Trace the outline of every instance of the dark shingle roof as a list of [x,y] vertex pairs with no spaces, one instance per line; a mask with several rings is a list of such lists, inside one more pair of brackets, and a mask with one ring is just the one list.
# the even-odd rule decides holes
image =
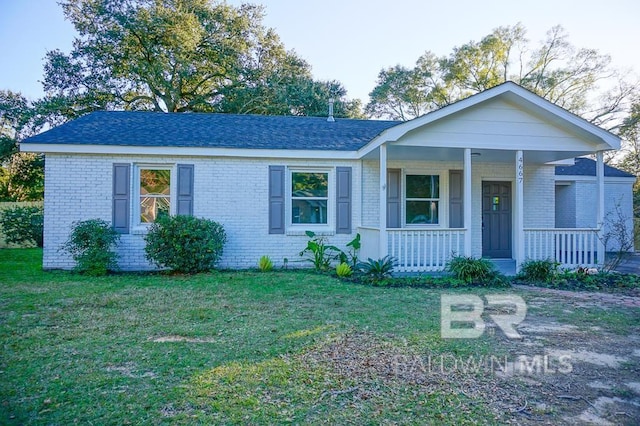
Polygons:
[[219,148],[274,149],[327,150],[349,151],[361,148],[384,130],[400,123],[392,121],[339,119],[329,123],[325,117],[268,116],[200,113],[169,113],[114,111],[98,111],[82,117],[27,139],[24,143],[64,144],[130,146],[214,147]]
[[[555,173],[557,175],[584,176],[596,176],[596,161],[588,158],[579,157],[575,159],[575,165],[571,166],[556,166]],[[604,164],[604,175],[607,177],[635,177],[634,175],[613,167]]]

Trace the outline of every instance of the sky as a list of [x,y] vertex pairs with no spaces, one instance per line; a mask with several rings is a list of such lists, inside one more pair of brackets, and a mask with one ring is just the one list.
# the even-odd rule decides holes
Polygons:
[[[561,25],[568,31],[570,41],[574,46],[598,49],[599,53],[611,55],[613,67],[640,73],[640,0],[540,0],[532,1],[510,0],[443,0],[436,2],[432,0],[260,0],[246,1],[227,0],[235,6],[247,2],[264,5],[266,14],[264,24],[275,29],[288,49],[293,49],[312,66],[314,77],[322,80],[337,79],[347,88],[349,98],[359,98],[366,104],[369,92],[375,87],[377,76],[381,69],[399,64],[412,67],[420,55],[429,50],[438,55],[448,55],[454,48],[472,40],[478,41],[497,27],[522,23],[527,30],[527,36],[536,46],[552,26]],[[0,89],[19,91],[32,100],[42,96],[43,59],[47,51],[55,49],[70,51],[75,33],[73,27],[66,21],[56,0],[0,0]]]

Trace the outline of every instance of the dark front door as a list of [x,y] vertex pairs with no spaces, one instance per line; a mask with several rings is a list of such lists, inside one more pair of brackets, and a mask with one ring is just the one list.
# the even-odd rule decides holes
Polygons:
[[512,226],[511,203],[511,182],[498,182],[484,181],[482,184],[482,204],[483,220],[482,245],[483,249],[482,253],[483,257],[500,258],[512,258]]

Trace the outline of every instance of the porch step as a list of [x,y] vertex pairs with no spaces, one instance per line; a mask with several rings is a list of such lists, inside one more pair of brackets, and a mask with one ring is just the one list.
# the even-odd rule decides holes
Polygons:
[[506,276],[516,276],[516,261],[512,259],[489,259],[494,265],[499,272]]

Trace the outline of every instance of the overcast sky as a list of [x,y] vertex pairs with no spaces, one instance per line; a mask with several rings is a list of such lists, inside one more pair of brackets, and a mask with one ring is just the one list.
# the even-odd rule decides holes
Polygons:
[[[337,79],[343,83],[351,98],[360,98],[366,103],[381,68],[401,64],[411,67],[423,52],[429,49],[438,55],[446,55],[456,46],[482,38],[498,26],[513,25],[520,22],[528,29],[528,39],[538,43],[552,26],[560,24],[568,31],[571,43],[576,46],[594,48],[611,56],[615,67],[640,72],[640,0],[538,0],[534,2],[519,1],[473,0],[439,1],[421,0],[263,0],[251,2],[265,5],[266,10],[265,25],[275,28],[288,49],[293,49],[309,62],[317,79]],[[68,53],[74,34],[73,28],[64,18],[56,0],[0,0],[0,89],[19,91],[33,100],[42,95],[41,80],[43,59],[47,50],[60,49]],[[244,1],[229,0],[230,4],[239,5]]]

